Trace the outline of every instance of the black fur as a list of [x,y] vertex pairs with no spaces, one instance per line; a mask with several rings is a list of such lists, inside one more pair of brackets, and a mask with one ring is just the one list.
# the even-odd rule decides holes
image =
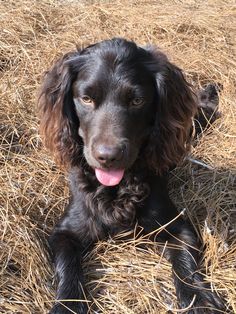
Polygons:
[[[39,102],[41,112],[42,130],[46,144],[56,156],[57,160],[69,168],[70,178],[71,200],[65,214],[54,229],[50,239],[58,281],[57,300],[70,300],[55,304],[50,313],[59,314],[73,312],[83,314],[88,312],[87,302],[75,300],[84,300],[86,295],[81,264],[84,254],[100,239],[134,227],[136,223],[143,228],[143,232],[147,234],[166,224],[169,224],[157,237],[158,241],[168,241],[170,247],[166,249],[166,255],[172,264],[175,286],[180,308],[192,307],[184,313],[218,313],[225,308],[220,298],[210,288],[198,270],[201,257],[199,242],[191,224],[180,216],[176,219],[178,212],[168,195],[166,177],[166,172],[186,156],[192,125],[192,118],[197,112],[196,98],[180,69],[171,63],[163,53],[153,48],[140,48],[133,43],[122,39],[113,39],[96,44],[81,51],[70,53],[60,59],[46,75]],[[120,183],[112,187],[104,186],[98,182],[94,172],[94,168],[111,169],[125,169],[125,174]],[[173,249],[170,245],[180,247]]]

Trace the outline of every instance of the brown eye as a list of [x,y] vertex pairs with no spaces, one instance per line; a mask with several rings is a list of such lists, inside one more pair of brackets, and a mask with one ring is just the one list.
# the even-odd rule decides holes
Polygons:
[[131,101],[131,105],[136,106],[141,106],[144,102],[144,98],[138,97],[139,98],[135,98]]
[[80,98],[82,102],[86,105],[90,105],[93,106],[94,105],[94,101],[89,96],[85,95]]

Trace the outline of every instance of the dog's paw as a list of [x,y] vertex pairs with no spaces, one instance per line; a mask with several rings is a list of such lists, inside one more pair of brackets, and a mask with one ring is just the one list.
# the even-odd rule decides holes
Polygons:
[[182,297],[179,303],[181,309],[185,309],[187,310],[182,313],[189,314],[204,314],[230,313],[230,312],[226,310],[225,302],[214,292],[208,289],[202,287],[201,291],[195,291],[195,294],[190,294],[189,292]]
[[208,84],[198,91],[198,107],[208,111],[214,112],[218,111],[219,103],[219,95],[220,91],[224,88],[219,84],[215,84],[211,83],[212,84]]
[[197,138],[202,135],[203,132],[210,127],[211,124],[216,120],[221,117],[221,113],[219,111],[219,95],[220,91],[224,88],[219,84],[209,84],[207,85],[197,92],[198,106],[198,110],[194,118],[194,122],[195,136]]
[[79,314],[86,314],[88,313],[88,309],[87,304],[80,302],[72,302],[68,303],[67,301],[67,304],[56,303],[50,311],[49,314],[70,314],[74,313]]

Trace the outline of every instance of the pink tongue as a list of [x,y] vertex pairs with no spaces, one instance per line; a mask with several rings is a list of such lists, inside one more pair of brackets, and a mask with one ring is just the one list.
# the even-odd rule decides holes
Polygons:
[[95,172],[96,176],[99,182],[104,185],[107,186],[114,186],[118,184],[119,184],[122,179],[124,174],[124,170],[123,169],[119,170],[105,170],[97,169],[96,167]]

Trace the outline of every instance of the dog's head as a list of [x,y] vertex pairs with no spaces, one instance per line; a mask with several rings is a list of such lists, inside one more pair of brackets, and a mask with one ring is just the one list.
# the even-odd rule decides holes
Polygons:
[[160,174],[179,162],[186,153],[186,146],[191,125],[191,119],[194,114],[196,106],[192,92],[180,69],[168,61],[165,55],[153,47],[145,48],[138,47],[135,43],[122,39],[105,40],[82,50],[66,54],[46,74],[39,99],[39,107],[41,114],[41,129],[46,146],[53,152],[60,163],[69,166],[79,166],[83,158],[93,168],[99,181],[105,185],[115,185],[119,183],[127,169],[131,168],[138,157],[144,159],[149,167]]

